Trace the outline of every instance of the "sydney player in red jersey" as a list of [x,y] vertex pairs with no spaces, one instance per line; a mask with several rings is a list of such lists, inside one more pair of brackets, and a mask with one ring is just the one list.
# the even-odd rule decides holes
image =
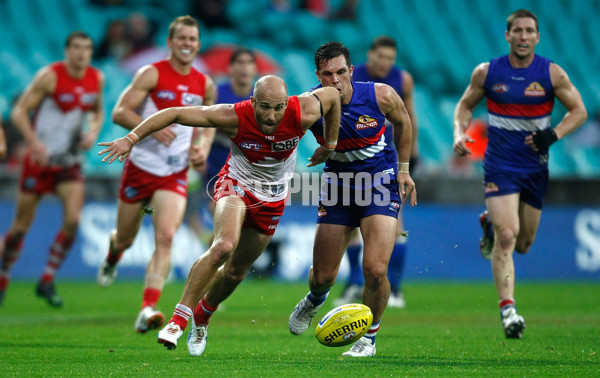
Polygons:
[[218,305],[229,296],[242,281],[251,265],[261,254],[271,239],[283,212],[289,182],[293,174],[298,143],[307,130],[323,116],[325,120],[324,145],[318,148],[310,159],[310,166],[324,162],[336,147],[340,122],[340,96],[335,88],[323,88],[298,96],[288,97],[287,86],[283,80],[275,76],[265,76],[256,82],[252,99],[234,104],[223,104],[205,107],[175,108],[166,109],[145,120],[128,136],[109,143],[99,143],[107,147],[99,153],[106,154],[105,161],[123,160],[132,150],[130,139],[142,138],[174,122],[190,126],[218,128],[232,140],[232,152],[221,172],[215,191],[215,233],[214,240],[209,250],[197,259],[188,276],[182,296],[169,323],[158,335],[158,341],[170,349],[174,348],[192,316],[192,325],[187,349],[192,356],[202,355],[206,345],[208,321]]
[[[214,135],[213,129],[195,130],[174,122],[135,146],[126,162],[123,173],[118,204],[116,229],[111,233],[109,250],[98,271],[98,283],[102,286],[110,286],[117,275],[117,264],[125,250],[132,245],[141,225],[145,207],[151,206],[155,237],[155,250],[146,270],[145,283],[141,308],[134,325],[135,331],[142,332],[162,326],[165,316],[155,308],[170,270],[171,250],[174,235],[183,221],[187,197],[187,173],[190,162],[194,167],[201,167],[206,161]],[[170,52],[169,59],[142,67],[120,97],[113,112],[113,121],[127,129],[132,129],[144,119],[161,110],[171,107],[209,105],[213,103],[215,91],[213,81],[191,66],[200,48],[200,30],[197,22],[191,16],[182,16],[175,19],[169,27],[167,42]],[[130,135],[132,145],[138,138]]]
[[[505,38],[509,45],[509,54],[476,66],[472,74],[470,83],[456,107],[454,115],[454,151],[461,156],[471,153],[467,144],[474,141],[465,132],[472,119],[473,109],[486,96],[489,120],[488,135],[489,140],[484,159],[484,180],[487,211],[479,217],[484,233],[480,246],[483,257],[492,260],[492,270],[498,295],[502,322],[506,338],[521,338],[525,325],[523,317],[517,314],[514,297],[515,279],[513,250],[523,254],[528,252],[535,238],[540,221],[542,205],[548,182],[548,153],[550,145],[578,128],[586,119],[587,113],[580,94],[561,67],[547,59],[535,54],[534,50],[540,39],[537,17],[530,11],[521,8],[508,17]],[[552,129],[550,122],[555,97],[568,109],[562,120]]]
[[[1,264],[0,271],[0,305],[8,284],[11,269],[21,253],[24,238],[33,222],[38,205],[44,194],[55,193],[61,200],[64,217],[60,230],[51,246],[48,262],[36,290],[37,295],[47,300],[51,306],[60,307],[64,300],[55,292],[54,279],[57,271],[66,258],[77,232],[80,214],[84,201],[84,183],[80,163],[79,150],[87,150],[93,145],[104,122],[103,99],[104,76],[100,71],[90,66],[94,43],[86,33],[77,31],[70,34],[66,40],[64,61],[51,64],[41,69],[16,103],[11,115],[12,121],[23,135],[28,146],[18,192],[16,215],[0,247]],[[83,123],[89,112],[89,130],[83,131]],[[32,121],[29,116],[32,111],[35,115]]]

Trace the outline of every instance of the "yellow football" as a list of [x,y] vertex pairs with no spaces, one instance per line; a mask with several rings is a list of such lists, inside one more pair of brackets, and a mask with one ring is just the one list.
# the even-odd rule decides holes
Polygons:
[[347,345],[355,342],[367,332],[373,321],[373,316],[369,307],[364,304],[347,304],[334,308],[323,317],[316,327],[315,335],[319,342],[326,346],[337,347]]

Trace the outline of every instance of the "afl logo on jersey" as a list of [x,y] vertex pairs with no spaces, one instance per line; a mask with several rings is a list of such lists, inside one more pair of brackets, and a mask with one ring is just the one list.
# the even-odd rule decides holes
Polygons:
[[161,90],[156,95],[158,99],[166,101],[171,101],[175,100],[176,96],[177,95],[173,92],[169,90]]
[[356,129],[359,130],[367,128],[374,128],[379,126],[378,121],[366,115],[363,115],[359,117],[358,121],[355,125]]
[[540,97],[545,96],[546,93],[543,87],[537,82],[533,82],[529,84],[529,86],[524,90],[524,94],[525,96],[536,97]]
[[64,94],[60,94],[58,98],[58,101],[62,103],[70,103],[74,101],[75,99],[74,95],[70,93],[62,93]]
[[262,147],[263,146],[259,143],[253,142],[242,142],[241,144],[240,142],[240,147],[247,150],[255,151],[259,151]]
[[503,83],[497,83],[499,84],[495,84],[492,88],[492,91],[496,93],[505,93],[509,91],[509,86]]
[[186,106],[198,106],[202,105],[203,101],[203,97],[199,95],[188,93],[183,93],[182,96],[182,104]]
[[296,137],[284,141],[276,142],[272,143],[271,150],[273,152],[279,152],[288,150],[293,149],[298,145],[300,137],[296,136]]

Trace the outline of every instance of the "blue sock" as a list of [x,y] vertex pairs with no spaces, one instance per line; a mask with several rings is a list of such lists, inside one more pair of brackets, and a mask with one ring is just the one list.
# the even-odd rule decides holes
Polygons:
[[364,337],[370,339],[372,344],[375,344],[376,335],[380,327],[381,320],[378,323],[372,324],[367,332]]
[[350,272],[349,276],[348,285],[364,286],[364,279],[361,264],[359,259],[362,246],[359,244],[357,245],[352,245],[348,247],[346,252],[350,265]]
[[407,246],[406,242],[402,243],[397,241],[394,245],[393,251],[389,263],[387,276],[390,284],[391,290],[394,294],[398,294],[400,292],[401,284],[403,277],[403,269],[406,257]]
[[311,291],[308,293],[307,298],[316,306],[320,305],[325,302],[326,299],[330,291],[329,288],[326,292],[322,293],[314,293]]

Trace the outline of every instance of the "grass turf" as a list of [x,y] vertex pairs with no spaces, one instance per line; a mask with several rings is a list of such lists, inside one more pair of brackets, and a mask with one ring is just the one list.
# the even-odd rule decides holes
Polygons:
[[[0,376],[152,376],[156,375],[183,376],[401,376],[407,375],[516,376],[598,376],[600,369],[600,283],[520,283],[517,289],[519,312],[526,318],[527,326],[522,340],[508,340],[504,338],[492,284],[479,283],[409,283],[404,286],[408,309],[387,309],[377,339],[377,357],[368,359],[350,359],[340,357],[345,348],[328,348],[320,345],[314,337],[314,323],[304,335],[292,336],[287,329],[288,315],[307,289],[306,284],[292,284],[254,279],[243,283],[211,320],[207,348],[203,356],[194,359],[188,355],[186,346],[187,330],[175,351],[170,351],[156,343],[156,330],[141,336],[132,330],[141,299],[142,283],[118,282],[109,288],[101,288],[91,282],[58,282],[57,289],[66,301],[63,309],[50,308],[44,301],[35,297],[33,283],[13,282],[0,309]],[[168,319],[181,294],[182,283],[167,284],[159,304]],[[329,307],[321,310],[317,318],[325,314]],[[331,299],[340,292],[335,288]]]

